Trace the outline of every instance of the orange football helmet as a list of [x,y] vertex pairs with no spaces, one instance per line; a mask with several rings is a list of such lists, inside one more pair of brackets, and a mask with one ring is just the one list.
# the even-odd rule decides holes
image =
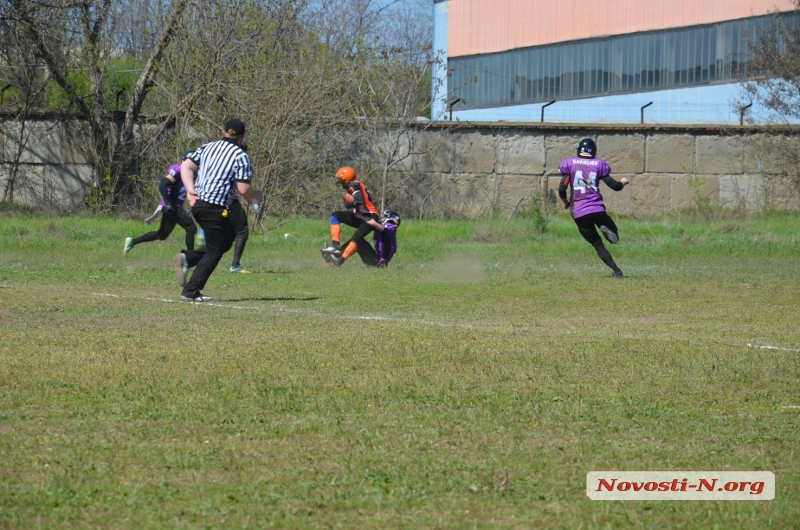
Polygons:
[[356,172],[353,168],[349,167],[342,167],[336,172],[336,177],[339,182],[343,186],[351,182],[356,179]]

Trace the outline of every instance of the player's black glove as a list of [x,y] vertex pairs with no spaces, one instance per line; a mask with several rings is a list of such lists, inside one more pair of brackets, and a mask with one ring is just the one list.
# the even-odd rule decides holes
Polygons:
[[170,213],[175,212],[175,206],[169,203],[166,203],[162,209],[164,213]]

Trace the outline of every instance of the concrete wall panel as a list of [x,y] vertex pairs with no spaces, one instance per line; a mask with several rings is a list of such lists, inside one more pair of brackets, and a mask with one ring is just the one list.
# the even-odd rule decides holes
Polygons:
[[499,177],[501,181],[499,186],[500,192],[498,206],[501,211],[508,213],[519,203],[524,204],[529,203],[531,199],[538,198],[541,192],[540,178],[528,175],[505,175]]
[[[547,204],[551,205],[557,208],[562,208],[562,202],[558,196],[557,190],[561,179],[560,175],[549,173],[543,177],[546,181],[546,188],[542,190],[547,196],[546,200]],[[542,185],[541,181],[539,185]]]
[[744,142],[741,136],[708,136],[704,135],[696,137],[696,173],[701,174],[716,174],[720,175],[733,174],[739,174],[743,173]]
[[46,204],[67,207],[73,207],[81,204],[92,182],[93,176],[93,170],[91,166],[79,165],[62,165],[60,166],[47,166],[42,175],[41,199]]
[[[608,212],[612,214],[633,215],[639,213],[634,202],[634,196],[632,192],[634,186],[629,186],[618,192],[615,192],[601,184],[601,192]],[[618,174],[616,178],[622,178]]]
[[65,164],[91,164],[91,129],[87,123],[78,121],[70,121],[63,124],[64,137],[63,148],[63,158],[62,162]]
[[765,189],[765,195],[767,203],[770,207],[780,210],[795,210],[800,209],[800,188],[796,179],[784,177],[766,177],[764,181]]
[[664,213],[670,210],[670,198],[671,176],[667,175],[653,175],[646,178],[647,179],[638,178],[629,186],[625,188],[620,192],[614,194],[617,195],[622,194],[623,198],[627,192],[631,198],[631,210],[629,213],[642,216],[654,213]]
[[392,171],[411,171],[413,168],[413,161],[411,155],[411,140],[408,134],[404,134],[403,131],[395,129],[382,134],[378,139],[378,144],[375,148],[375,155],[380,159],[384,159],[384,157],[393,156],[399,162],[392,167]]
[[453,165],[455,149],[455,143],[453,135],[441,134],[433,132],[424,132],[417,135],[414,139],[414,165],[418,172],[433,173],[451,173],[453,169]]
[[[30,207],[41,206],[44,187],[44,175],[48,167],[43,165],[21,165],[18,170],[15,176],[13,186],[13,199],[14,203]],[[12,175],[10,168],[6,167],[4,172],[0,176],[2,179],[2,189],[5,190]]]
[[694,149],[694,137],[688,134],[657,134],[647,137],[646,144],[646,153],[645,172],[650,173],[673,173],[692,174],[695,168],[694,163],[695,158]]
[[607,161],[611,167],[613,175],[626,174],[639,174],[644,172],[645,142],[645,137],[640,134],[610,134],[602,136],[598,143],[598,157]]
[[677,211],[695,211],[701,208],[718,205],[719,191],[719,186],[718,177],[714,176],[703,176],[675,175],[671,177],[671,200],[670,205],[672,210]]
[[506,132],[502,131],[497,134],[496,141],[496,156],[497,160],[496,171],[499,174],[542,175],[544,171],[545,161],[544,135],[518,131]]
[[751,210],[758,210],[764,208],[766,201],[766,190],[765,186],[766,180],[763,176],[741,175],[728,175],[719,177],[719,200],[720,206],[730,209]]
[[557,173],[560,163],[567,158],[575,157],[577,153],[577,146],[581,139],[585,138],[585,135],[568,135],[552,134],[547,136],[545,143],[545,168],[549,171],[554,171]]
[[18,160],[22,164],[57,164],[62,163],[62,129],[60,123],[45,121],[29,121],[24,122],[12,121],[7,121],[3,123],[5,135],[4,158],[7,163]]
[[744,164],[743,171],[752,174],[768,174],[775,175],[800,171],[800,136],[796,135],[774,134],[753,134],[744,137]]
[[456,159],[455,172],[471,174],[492,174],[495,170],[495,138],[492,130],[467,129],[463,131],[459,131],[455,134],[456,146]]

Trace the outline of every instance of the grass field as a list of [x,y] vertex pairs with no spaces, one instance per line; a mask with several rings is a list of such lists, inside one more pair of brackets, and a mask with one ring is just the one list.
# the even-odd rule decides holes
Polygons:
[[[123,258],[122,239],[147,230],[140,220],[0,216],[0,528],[662,528],[800,528],[800,285],[800,216],[776,215],[747,220],[618,219],[622,241],[610,250],[628,278],[615,281],[569,220],[559,213],[541,236],[530,232],[526,221],[426,222],[406,220],[399,230],[399,252],[389,269],[367,269],[354,259],[338,270],[323,263],[318,250],[327,240],[326,220],[300,220],[250,240],[242,262],[254,274],[228,275],[229,253],[203,292],[216,298],[208,305],[180,303],[171,266],[183,238],[179,228],[168,241],[143,244]],[[586,473],[605,470],[768,470],[776,475],[776,499],[762,502],[686,501],[590,501],[586,496]]]

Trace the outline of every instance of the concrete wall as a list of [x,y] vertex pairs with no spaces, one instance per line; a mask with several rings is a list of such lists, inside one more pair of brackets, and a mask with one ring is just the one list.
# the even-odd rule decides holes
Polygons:
[[[606,126],[565,124],[436,122],[416,132],[412,145],[402,149],[411,155],[401,165],[406,177],[413,175],[413,197],[417,207],[442,209],[472,215],[494,210],[508,211],[531,200],[543,198],[556,205],[555,193],[560,177],[557,167],[563,159],[574,156],[578,140],[589,136],[597,141],[600,156],[610,163],[615,178],[628,177],[633,183],[618,193],[600,185],[610,211],[639,215],[713,207],[756,211],[765,208],[800,209],[800,181],[797,176],[800,127],[783,128],[688,126]],[[8,119],[0,128],[0,201],[14,174],[14,201],[21,204],[69,207],[81,203],[95,179],[88,152],[88,128],[78,121],[29,120],[24,125]]]
[[0,201],[13,191],[13,202],[24,205],[68,208],[81,203],[94,181],[94,170],[90,163],[88,146],[89,131],[85,124],[74,120],[62,122],[47,120],[28,120],[24,122],[5,120],[0,128]]
[[782,128],[683,126],[679,127],[639,126],[598,126],[565,124],[457,123],[450,128],[428,129],[417,136],[415,148],[415,169],[420,174],[425,192],[417,192],[418,199],[443,208],[476,211],[491,209],[510,210],[523,198],[523,203],[546,194],[550,203],[555,204],[557,187],[560,180],[558,166],[563,159],[575,156],[578,141],[586,136],[596,140],[600,157],[610,163],[615,178],[628,177],[632,184],[619,193],[600,185],[609,210],[637,215],[715,207],[751,210],[769,208],[800,209],[800,185],[794,153],[800,153],[800,128]]

